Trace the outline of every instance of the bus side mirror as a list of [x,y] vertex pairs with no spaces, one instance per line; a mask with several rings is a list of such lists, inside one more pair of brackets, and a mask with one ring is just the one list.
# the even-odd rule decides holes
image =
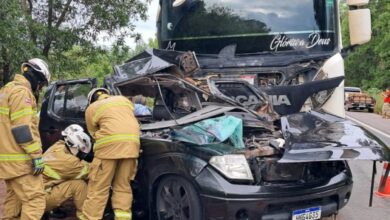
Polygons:
[[347,0],[347,4],[350,6],[358,6],[367,5],[369,2],[369,0]]
[[350,39],[351,45],[360,45],[369,42],[371,39],[372,32],[371,27],[371,14],[369,9],[359,9],[355,10],[351,10],[348,12],[349,16],[349,29]]

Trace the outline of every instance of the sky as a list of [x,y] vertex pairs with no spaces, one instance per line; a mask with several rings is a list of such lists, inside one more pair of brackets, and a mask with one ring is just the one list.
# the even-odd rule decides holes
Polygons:
[[[148,12],[147,13],[148,17],[146,21],[139,21],[135,23],[136,27],[134,32],[141,34],[142,38],[147,43],[149,38],[154,38],[157,30],[156,29],[156,21],[158,5],[158,0],[152,0],[148,8]],[[103,32],[98,37],[97,44],[100,45],[104,47],[109,47],[111,46],[113,42],[108,35],[108,34]],[[135,48],[135,45],[134,38],[125,38],[125,44],[131,48]]]
[[142,36],[143,40],[147,42],[149,38],[154,38],[157,30],[156,28],[156,24],[158,5],[158,0],[152,0],[150,6],[149,4],[147,15],[148,13],[148,18],[146,21],[142,21],[136,22],[136,27],[135,31],[140,33]]

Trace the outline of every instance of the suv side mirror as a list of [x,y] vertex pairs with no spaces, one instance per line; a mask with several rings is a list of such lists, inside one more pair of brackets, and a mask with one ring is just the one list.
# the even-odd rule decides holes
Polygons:
[[347,0],[347,4],[348,4],[350,10],[348,11],[349,21],[349,27],[350,41],[351,45],[360,45],[366,43],[371,40],[371,33],[372,35],[371,26],[371,13],[369,9],[363,9],[362,6],[368,5],[369,1],[370,0]]

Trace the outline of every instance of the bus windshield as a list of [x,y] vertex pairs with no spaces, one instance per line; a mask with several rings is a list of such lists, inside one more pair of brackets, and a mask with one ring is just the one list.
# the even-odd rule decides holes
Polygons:
[[333,51],[337,45],[337,25],[336,0],[163,0],[161,4],[161,10],[158,21],[158,32],[162,49],[190,50],[206,54],[217,54],[220,50],[229,45],[236,45],[236,54],[257,53],[267,51],[273,52],[297,50],[310,51]]

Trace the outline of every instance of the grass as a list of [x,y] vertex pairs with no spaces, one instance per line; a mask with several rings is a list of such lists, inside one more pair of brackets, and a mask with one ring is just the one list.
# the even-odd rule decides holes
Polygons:
[[378,94],[374,94],[373,96],[376,101],[376,103],[375,107],[374,112],[381,115],[382,113],[382,109],[384,101],[384,99],[381,94],[382,93],[376,93]]

